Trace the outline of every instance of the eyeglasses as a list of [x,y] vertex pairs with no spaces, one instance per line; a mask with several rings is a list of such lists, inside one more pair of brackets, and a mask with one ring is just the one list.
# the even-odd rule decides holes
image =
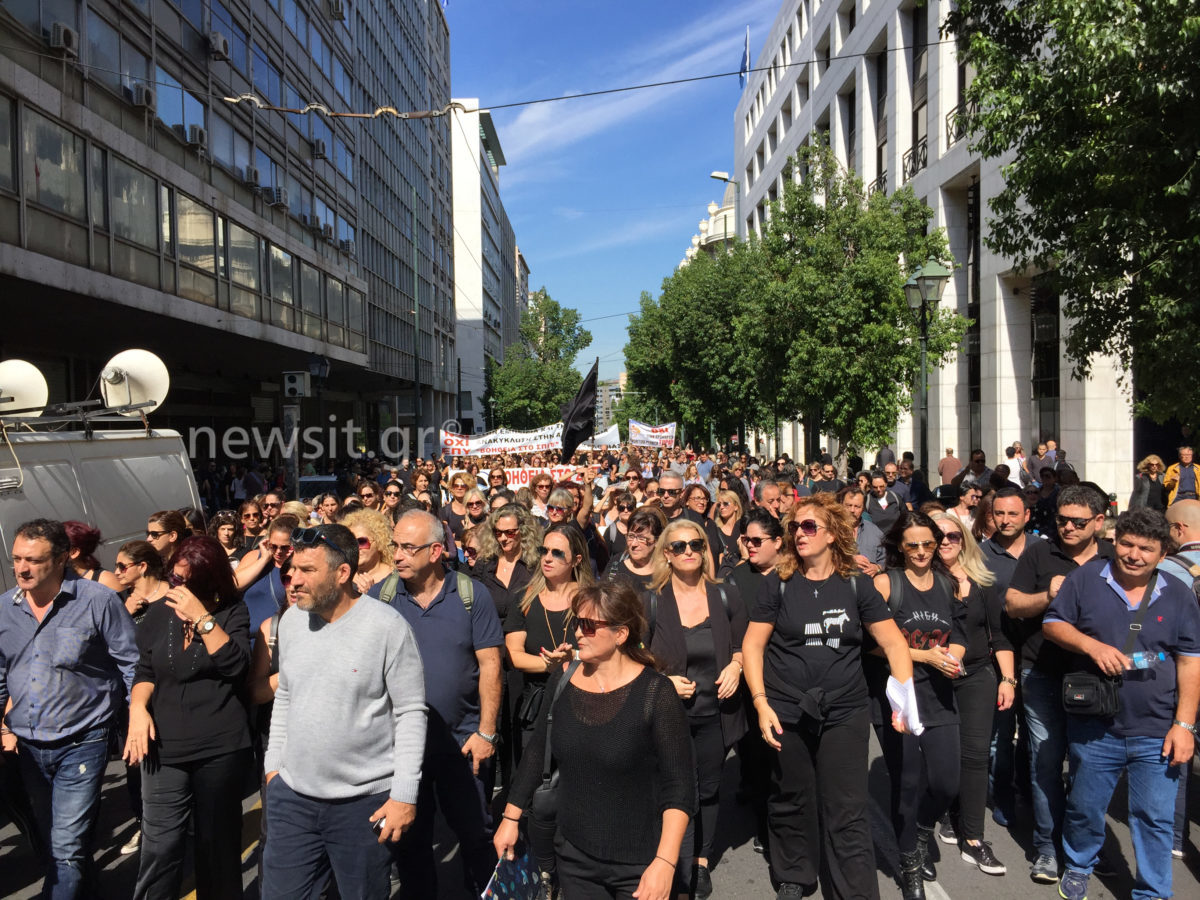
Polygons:
[[551,486],[551,482],[543,482],[534,485],[534,490],[549,490]]
[[264,546],[271,554],[278,554],[289,555],[295,550],[291,544],[275,545],[269,542],[264,544]]
[[1056,524],[1060,529],[1065,527],[1067,524],[1071,524],[1075,530],[1081,530],[1087,527],[1093,521],[1092,517],[1072,517],[1056,515],[1055,520]]
[[395,545],[398,552],[407,557],[414,556],[421,551],[431,547],[437,541],[433,541],[421,545],[403,544]]
[[117,562],[114,566],[114,571],[118,574],[122,574],[130,568],[137,565],[144,565],[145,563],[134,562],[128,563]]
[[689,548],[692,552],[701,553],[706,547],[708,542],[704,539],[699,538],[688,541],[674,541],[667,544],[666,549],[674,555],[679,555]]
[[483,501],[471,501],[464,504],[469,508],[480,508],[485,505]]
[[163,536],[169,532],[165,531],[152,530],[148,529],[146,533],[148,540],[155,540]]
[[569,510],[565,507],[557,505],[547,505],[547,512],[565,513]]
[[659,493],[664,496],[672,496],[670,497],[678,496],[682,493],[682,489],[666,489],[660,488]]
[[759,537],[743,536],[743,540],[747,546],[753,549],[757,549],[761,547],[764,542],[769,539],[765,537]]
[[370,537],[365,537],[360,537],[356,538],[358,546],[362,549],[370,549],[373,545]]
[[247,513],[240,516],[244,520],[251,520],[263,518],[261,513]]
[[281,508],[281,503],[275,502],[263,502],[263,509],[269,509],[273,508],[277,509]]
[[943,533],[943,542],[952,545],[957,545],[963,543],[963,537],[962,532],[956,531],[947,531]]
[[626,536],[627,543],[637,543],[645,545],[649,545],[654,543],[656,539],[653,535],[629,533]]
[[619,512],[630,512],[634,510],[636,506],[629,504],[618,504],[617,508]]
[[515,538],[519,536],[520,532],[519,528],[504,529],[498,528],[494,528],[493,531],[494,535],[498,538],[502,537]]
[[171,587],[178,587],[182,586],[186,583],[186,579],[172,572],[167,575],[167,580]]
[[359,494],[360,498],[364,500],[372,499],[376,496],[375,492],[369,491],[364,491]]
[[807,537],[815,536],[820,528],[826,527],[814,519],[807,519],[802,521],[793,521],[788,524],[789,531],[794,534],[798,531]]
[[611,623],[607,621],[589,618],[577,617],[576,621],[578,629],[584,636],[589,637],[594,636],[597,630],[603,627],[609,627]]
[[384,492],[384,497],[401,497],[401,492],[396,490],[388,490]]
[[904,542],[903,547],[910,552],[915,552],[921,550],[931,550],[937,547],[937,542],[933,540],[917,541]]
[[658,497],[659,493],[657,490],[645,490],[645,496],[652,499]]
[[718,505],[722,508],[730,508],[733,504],[728,501],[720,501]]
[[479,549],[474,547],[463,547],[463,555],[468,559],[476,559],[479,553]]
[[557,548],[550,548],[542,545],[539,549],[539,553],[543,558],[548,554],[554,559],[565,562],[567,561],[567,555],[565,551]]
[[283,572],[281,571],[278,577],[283,587],[288,588],[292,582],[294,576],[289,572]]
[[316,526],[314,527],[294,529],[291,535],[292,550],[310,548],[322,543],[334,550],[342,557],[345,562],[353,568],[357,568],[357,557],[352,560],[345,551],[329,540],[322,529],[327,526]]

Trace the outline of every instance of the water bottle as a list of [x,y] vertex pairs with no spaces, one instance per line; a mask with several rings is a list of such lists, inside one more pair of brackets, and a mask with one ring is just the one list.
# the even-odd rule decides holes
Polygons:
[[1132,668],[1137,669],[1150,669],[1167,658],[1165,652],[1137,651],[1130,656]]

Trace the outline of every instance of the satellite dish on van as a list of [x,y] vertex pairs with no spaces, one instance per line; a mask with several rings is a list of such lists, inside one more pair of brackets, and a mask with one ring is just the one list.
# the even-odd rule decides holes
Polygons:
[[[47,403],[49,394],[46,380],[38,368],[27,361],[16,359],[11,359],[0,362],[0,416],[25,417],[34,417],[39,416]],[[7,410],[19,411],[8,414]]]
[[141,408],[120,411],[121,415],[136,417],[157,409],[166,398],[171,383],[167,367],[158,356],[148,350],[132,349],[120,352],[110,360],[103,369],[100,376],[100,388],[105,404],[110,407],[118,407],[145,404],[152,404]]

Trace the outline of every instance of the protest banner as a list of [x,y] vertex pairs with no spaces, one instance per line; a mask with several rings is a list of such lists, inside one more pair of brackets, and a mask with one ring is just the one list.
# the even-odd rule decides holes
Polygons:
[[441,446],[443,455],[449,456],[484,455],[495,455],[511,453],[532,453],[561,449],[563,424],[559,422],[532,432],[515,432],[503,429],[479,436],[470,436],[441,431]]
[[629,423],[629,443],[634,446],[646,446],[664,448],[673,448],[675,444],[676,422],[652,426],[630,418]]
[[578,449],[583,450],[593,450],[605,448],[614,448],[619,446],[621,442],[618,425],[615,422],[611,427],[604,432],[581,444]]

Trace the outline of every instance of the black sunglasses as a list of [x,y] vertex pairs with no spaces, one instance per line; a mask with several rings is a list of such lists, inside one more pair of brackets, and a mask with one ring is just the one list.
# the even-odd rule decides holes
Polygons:
[[628,504],[618,504],[617,508],[619,512],[627,512],[635,510],[635,506]]
[[318,526],[306,528],[298,528],[293,530],[291,537],[293,548],[298,549],[310,548],[322,543],[333,549],[353,568],[357,568],[357,559],[351,560],[347,553],[335,544],[328,540],[323,530],[326,526]]
[[542,545],[539,549],[539,554],[544,557],[547,553],[553,558],[563,562],[567,562],[567,554],[563,550],[555,548],[550,548]]
[[816,535],[817,531],[823,526],[814,519],[807,519],[799,522],[795,521],[788,524],[789,531],[794,534],[797,530],[808,537]]
[[607,627],[611,624],[607,621],[589,618],[577,617],[576,620],[579,630],[584,636],[589,637],[594,636],[597,630],[602,627]]
[[1057,515],[1055,517],[1056,525],[1060,528],[1064,527],[1069,523],[1077,530],[1081,530],[1087,527],[1093,521],[1092,517],[1073,517]]
[[698,538],[687,541],[673,541],[666,545],[666,549],[674,555],[682,554],[687,548],[696,553],[700,553],[707,547],[707,540]]

